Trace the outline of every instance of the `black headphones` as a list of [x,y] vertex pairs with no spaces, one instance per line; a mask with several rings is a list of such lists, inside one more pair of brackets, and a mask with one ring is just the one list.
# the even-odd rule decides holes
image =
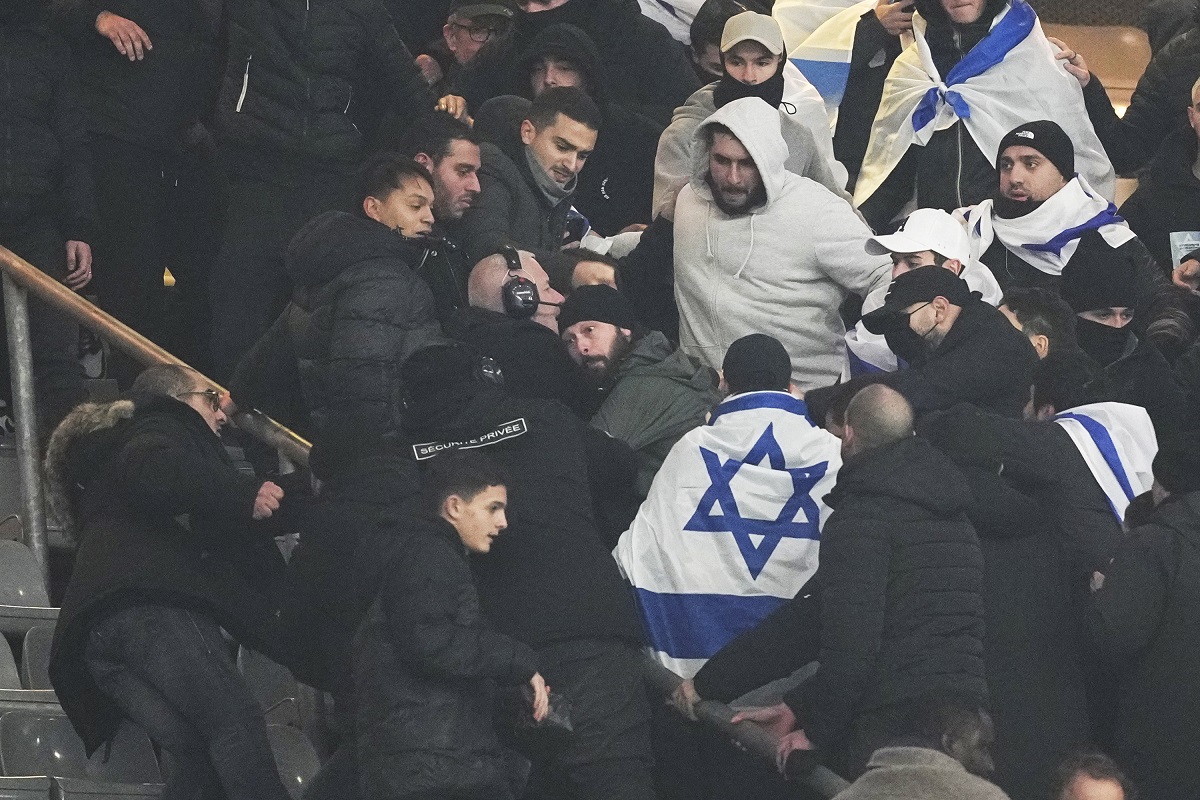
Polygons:
[[495,253],[504,257],[509,276],[501,287],[501,293],[504,311],[508,316],[520,320],[529,319],[534,315],[540,305],[561,305],[556,303],[547,303],[542,301],[536,283],[520,274],[522,267],[519,255],[516,249],[510,245],[506,245]]

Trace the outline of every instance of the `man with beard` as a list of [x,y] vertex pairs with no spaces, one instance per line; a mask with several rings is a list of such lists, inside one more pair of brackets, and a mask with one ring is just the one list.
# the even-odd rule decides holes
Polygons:
[[902,393],[917,414],[949,408],[964,401],[1005,416],[1022,417],[1038,355],[1027,338],[1009,323],[1005,316],[970,290],[966,283],[948,270],[928,265],[899,276],[892,284],[882,307],[862,317],[867,330],[885,336],[891,350],[908,364],[910,368],[883,376],[881,381]]
[[707,414],[719,402],[714,371],[672,346],[661,332],[640,330],[629,302],[615,289],[606,285],[578,287],[561,307],[559,318],[561,337],[572,360],[580,368],[586,379],[605,398],[590,424],[629,445],[638,454],[638,492],[645,496],[655,475],[673,446],[685,433],[703,423]]
[[754,96],[731,101],[706,120],[697,131],[696,157],[690,183],[681,190],[674,208],[675,296],[679,311],[681,347],[715,369],[719,368],[731,342],[750,333],[765,333],[779,340],[792,357],[792,379],[802,390],[834,383],[846,372],[845,329],[837,311],[849,293],[863,295],[889,282],[889,264],[865,251],[871,232],[848,204],[822,185],[786,170],[787,151],[778,110]]
[[965,217],[973,248],[980,261],[990,268],[1002,288],[1032,286],[1058,290],[1070,264],[1086,270],[1092,261],[1116,259],[1128,263],[1143,302],[1141,318],[1147,321],[1149,335],[1173,354],[1191,337],[1192,327],[1151,254],[1116,211],[1115,206],[1094,189],[1076,169],[1075,150],[1065,130],[1050,120],[1039,120],[1018,125],[1001,140],[996,163],[999,178],[998,195],[957,213]]

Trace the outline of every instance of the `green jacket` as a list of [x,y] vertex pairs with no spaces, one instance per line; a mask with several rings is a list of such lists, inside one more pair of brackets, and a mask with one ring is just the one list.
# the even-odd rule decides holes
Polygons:
[[652,331],[639,340],[617,369],[615,382],[590,425],[628,444],[637,453],[639,465],[637,485],[640,495],[645,496],[656,473],[673,446],[686,432],[704,423],[707,415],[720,400],[715,372],[695,358],[673,348],[662,333]]

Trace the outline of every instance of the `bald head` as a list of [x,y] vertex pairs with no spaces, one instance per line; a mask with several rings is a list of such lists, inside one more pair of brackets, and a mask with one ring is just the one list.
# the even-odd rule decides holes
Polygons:
[[845,434],[843,440],[843,451],[846,456],[854,455],[890,444],[912,436],[914,420],[913,412],[907,400],[898,392],[882,384],[873,384],[859,391],[849,403],[845,416]]
[[489,310],[501,313],[505,312],[501,288],[509,278],[515,276],[523,277],[534,283],[544,304],[540,305],[531,319],[557,333],[558,306],[549,304],[561,304],[564,297],[551,287],[548,275],[532,254],[527,251],[519,251],[521,270],[512,271],[503,255],[495,254],[480,260],[473,268],[468,279],[468,302],[470,306]]

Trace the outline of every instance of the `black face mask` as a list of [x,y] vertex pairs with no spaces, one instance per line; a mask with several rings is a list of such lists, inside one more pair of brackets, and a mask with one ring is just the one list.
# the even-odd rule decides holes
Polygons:
[[910,313],[898,313],[896,323],[893,329],[884,334],[887,345],[897,357],[912,366],[923,364],[930,351],[928,336],[934,330],[933,326],[923,334],[914,331],[910,324],[911,314],[921,310],[922,306]]
[[783,65],[782,60],[776,74],[766,81],[753,86],[742,83],[734,79],[727,74],[722,76],[714,90],[714,103],[718,109],[732,101],[748,97],[756,97],[761,99],[773,108],[778,108],[783,101],[784,88]]
[[1014,219],[1022,217],[1031,213],[1041,206],[1045,202],[1028,200],[1023,201],[1013,200],[998,193],[993,199],[993,212],[1002,219]]
[[1117,328],[1090,320],[1076,317],[1076,335],[1080,347],[1103,367],[1109,366],[1124,355],[1132,333],[1131,326]]

